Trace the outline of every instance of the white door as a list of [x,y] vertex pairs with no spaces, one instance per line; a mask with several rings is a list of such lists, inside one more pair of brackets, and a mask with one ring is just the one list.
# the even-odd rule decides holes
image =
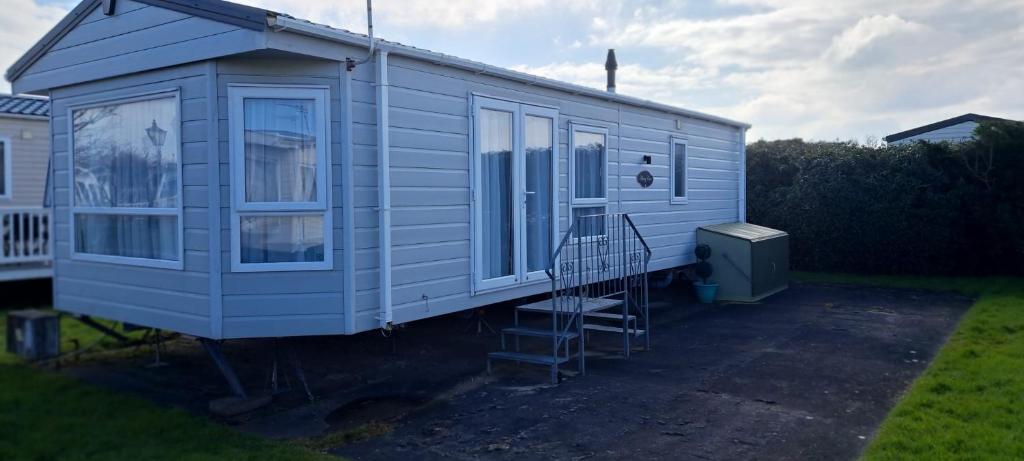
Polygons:
[[491,98],[474,97],[474,147],[473,152],[474,180],[474,287],[479,291],[515,285],[544,278],[557,232],[557,110]]

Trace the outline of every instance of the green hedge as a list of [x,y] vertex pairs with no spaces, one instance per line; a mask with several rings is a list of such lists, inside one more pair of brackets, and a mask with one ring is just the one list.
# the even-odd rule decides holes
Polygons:
[[875,148],[849,143],[790,140],[753,143],[747,147],[748,218],[750,222],[788,231],[791,236],[792,265],[797,270],[889,274],[954,274],[959,275],[1024,274],[1024,123],[985,123],[978,128],[975,141],[960,144],[924,143]]

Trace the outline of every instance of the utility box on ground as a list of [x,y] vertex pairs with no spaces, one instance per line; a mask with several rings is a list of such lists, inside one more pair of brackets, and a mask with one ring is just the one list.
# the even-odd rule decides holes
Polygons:
[[59,354],[59,316],[55,313],[33,309],[12,311],[7,314],[6,332],[7,338],[6,350],[27,360],[34,361],[54,357]]
[[728,223],[701,227],[697,231],[697,242],[709,245],[712,251],[709,261],[715,270],[709,281],[719,284],[717,299],[724,300],[750,302],[757,301],[787,288],[789,281],[789,237],[786,232],[747,223]]

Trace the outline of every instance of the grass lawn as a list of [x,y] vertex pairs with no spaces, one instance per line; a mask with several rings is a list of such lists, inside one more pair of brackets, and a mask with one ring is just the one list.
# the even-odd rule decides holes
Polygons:
[[[231,460],[311,460],[334,459],[294,444],[269,441],[241,434],[219,425],[190,415],[182,411],[163,408],[138,398],[114,393],[82,383],[50,371],[41,370],[22,364],[13,356],[0,351],[0,460]],[[96,342],[101,335],[68,317],[62,320],[62,350],[73,350],[75,339],[83,347]],[[5,313],[0,310],[0,345],[5,341]],[[105,340],[95,346],[101,348],[113,345]]]
[[932,363],[888,416],[864,454],[864,460],[1001,460],[1024,459],[1024,278],[875,277],[800,273],[797,278],[805,281],[826,282],[954,291],[978,296],[977,301],[962,319],[957,329]]

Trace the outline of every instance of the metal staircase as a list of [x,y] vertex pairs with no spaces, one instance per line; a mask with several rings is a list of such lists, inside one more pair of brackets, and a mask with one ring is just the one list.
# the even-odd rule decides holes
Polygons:
[[[551,281],[551,295],[549,299],[516,306],[514,325],[501,331],[501,350],[489,353],[487,364],[488,373],[491,368],[491,360],[508,360],[550,366],[552,383],[558,383],[560,366],[576,358],[580,374],[585,374],[585,346],[590,332],[621,334],[624,357],[630,355],[631,341],[642,337],[644,348],[650,348],[650,332],[647,272],[651,251],[629,216],[623,213],[577,216],[554,252],[546,272]],[[523,312],[550,315],[550,328],[522,326],[519,321]],[[522,351],[523,339],[548,341],[551,350],[526,352]]]

